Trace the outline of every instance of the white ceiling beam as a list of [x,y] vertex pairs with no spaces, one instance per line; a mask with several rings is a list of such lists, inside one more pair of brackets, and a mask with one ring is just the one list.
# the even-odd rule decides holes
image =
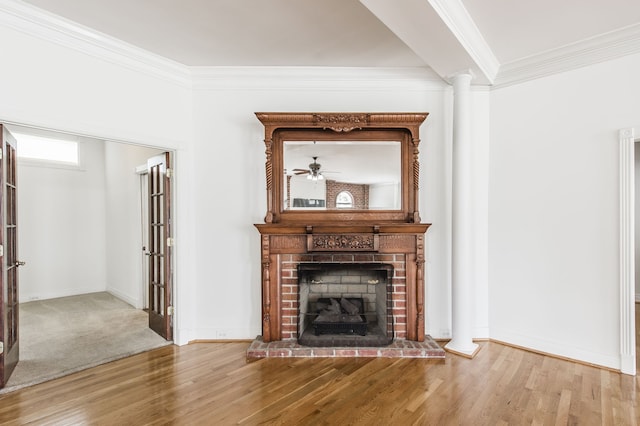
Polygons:
[[465,8],[461,0],[359,0],[370,11],[437,73],[445,80],[459,72],[470,69],[475,77],[473,84],[493,84],[499,69],[499,63]]

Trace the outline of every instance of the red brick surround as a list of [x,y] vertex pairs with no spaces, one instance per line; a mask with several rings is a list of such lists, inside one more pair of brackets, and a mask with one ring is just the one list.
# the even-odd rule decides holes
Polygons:
[[298,296],[299,280],[297,268],[299,263],[374,263],[384,263],[392,265],[394,269],[392,280],[392,297],[395,328],[394,332],[397,339],[405,339],[407,335],[406,267],[405,254],[389,254],[367,253],[360,254],[344,253],[317,253],[313,254],[293,254],[279,256],[281,276],[281,294],[282,300],[280,314],[280,321],[282,325],[281,340],[298,340]]
[[353,204],[352,209],[367,209],[369,205],[369,185],[348,183],[331,180],[326,180],[326,205],[328,209],[336,209],[336,198],[338,194],[343,191],[347,191],[352,195],[354,204]]

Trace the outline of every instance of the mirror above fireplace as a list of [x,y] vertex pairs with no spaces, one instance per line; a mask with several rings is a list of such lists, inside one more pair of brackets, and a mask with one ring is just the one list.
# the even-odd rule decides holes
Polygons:
[[265,217],[265,223],[338,223],[342,222],[419,223],[418,201],[419,164],[418,159],[419,127],[426,118],[428,113],[255,113],[265,127],[267,194],[268,210]]
[[283,181],[283,210],[401,210],[402,180],[401,141],[293,141],[285,140],[283,144],[283,160],[285,177]]

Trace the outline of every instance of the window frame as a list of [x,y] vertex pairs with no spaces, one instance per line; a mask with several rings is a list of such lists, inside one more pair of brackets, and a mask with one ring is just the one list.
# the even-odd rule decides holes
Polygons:
[[[12,133],[17,141],[17,159],[19,164],[27,166],[53,168],[81,171],[85,171],[84,164],[84,143],[79,137],[61,134],[53,137],[46,133],[36,132],[26,132],[13,130]],[[25,157],[20,154],[20,149],[21,137],[24,141],[24,137],[32,138],[36,138],[45,140],[58,141],[75,144],[77,148],[77,163],[70,162],[51,159],[41,158]]]

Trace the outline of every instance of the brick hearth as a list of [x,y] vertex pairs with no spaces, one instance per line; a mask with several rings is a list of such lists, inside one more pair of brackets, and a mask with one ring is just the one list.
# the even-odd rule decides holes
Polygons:
[[445,352],[428,334],[423,342],[404,340],[396,340],[391,345],[383,347],[313,347],[303,346],[294,341],[276,341],[265,343],[260,336],[253,341],[247,351],[247,360],[254,360],[265,358],[314,357],[375,357],[400,358],[445,359]]

